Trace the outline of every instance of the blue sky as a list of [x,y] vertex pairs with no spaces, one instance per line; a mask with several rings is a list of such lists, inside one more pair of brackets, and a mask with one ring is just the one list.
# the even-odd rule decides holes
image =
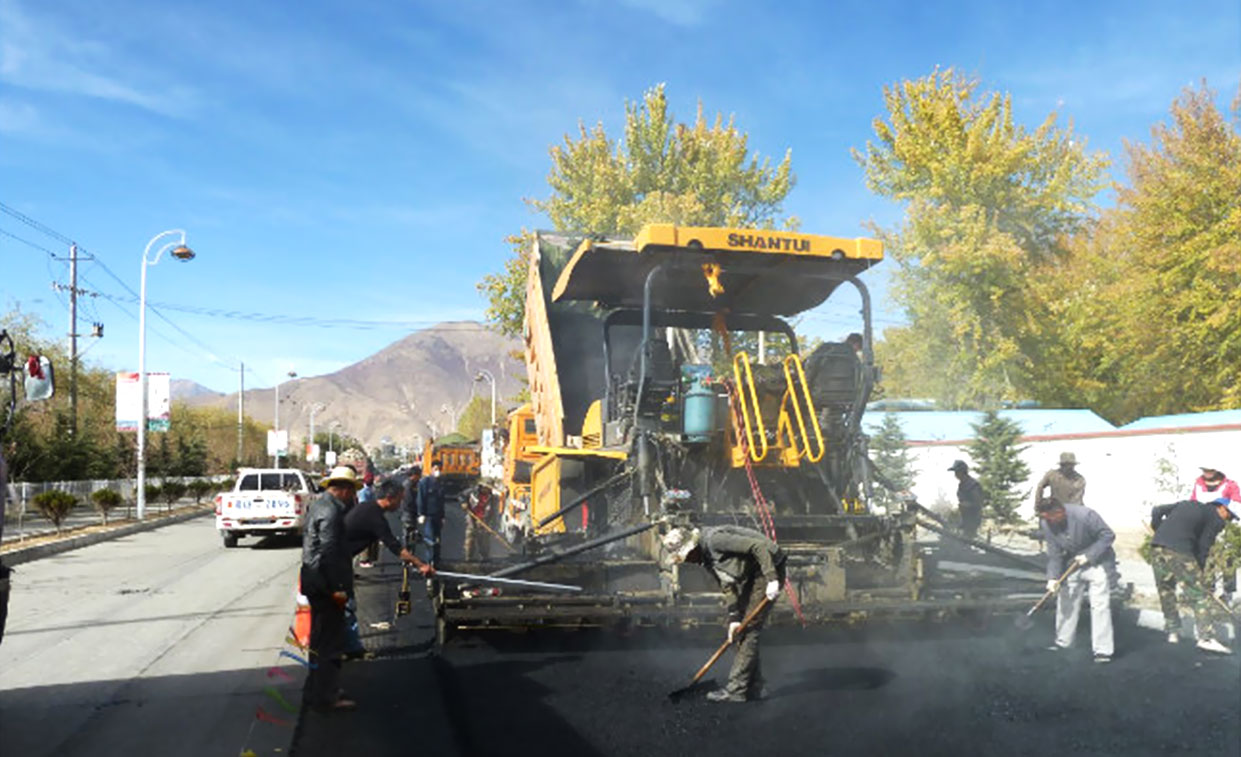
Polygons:
[[[185,265],[167,259],[149,270],[149,301],[199,309],[419,324],[481,316],[484,306],[473,285],[506,256],[505,234],[547,224],[521,201],[546,194],[547,148],[582,120],[617,133],[625,101],[664,81],[675,113],[688,120],[700,99],[708,110],[735,114],[754,151],[778,158],[791,147],[798,183],[785,206],[809,232],[856,237],[867,219],[892,222],[900,209],[870,194],[848,149],[865,146],[886,85],[952,65],[1013,96],[1018,119],[1032,126],[1056,108],[1093,147],[1120,157],[1123,139],[1144,141],[1182,88],[1205,77],[1225,107],[1237,90],[1241,62],[1241,5],[1234,0],[1172,4],[1164,2],[951,2],[761,3],[726,0],[567,0],[539,2],[328,0],[255,3],[0,0],[0,201],[85,247],[103,263],[83,262],[80,286],[118,296],[137,289],[143,246],[162,229],[185,228],[199,258]],[[408,334],[408,325],[363,330],[282,325],[164,310],[181,331],[151,317],[147,366],[224,391],[236,388],[238,359],[254,369],[247,385],[268,385],[291,368],[309,376],[345,366]],[[49,283],[67,281],[66,264],[0,233],[0,301],[40,314],[58,335],[67,331],[67,305]],[[81,319],[105,322],[105,338],[92,345],[86,359],[114,370],[137,368],[137,305],[96,299],[83,302]],[[826,305],[803,322],[807,330],[834,339],[851,330],[844,302]],[[54,237],[0,213],[0,230],[64,256],[68,251]],[[878,271],[870,276],[886,323],[897,317]]]

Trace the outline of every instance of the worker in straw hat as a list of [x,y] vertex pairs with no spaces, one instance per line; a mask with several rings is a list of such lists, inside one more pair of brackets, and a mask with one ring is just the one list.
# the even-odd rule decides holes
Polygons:
[[[765,692],[759,658],[759,633],[771,606],[778,597],[785,580],[785,555],[778,545],[758,531],[738,526],[724,525],[700,529],[680,527],[672,528],[663,538],[663,546],[673,563],[699,563],[718,581],[727,601],[729,643],[737,641],[738,648],[726,687],[706,695],[711,702],[741,702],[763,699]],[[770,602],[742,632],[741,621],[765,596]]]
[[305,684],[306,700],[312,707],[321,711],[347,711],[355,708],[357,704],[341,695],[339,685],[340,670],[346,644],[345,606],[352,592],[353,573],[345,526],[345,513],[356,503],[356,493],[362,482],[350,466],[337,466],[320,482],[325,491],[313,500],[309,506],[304,524],[301,575],[301,591],[309,600],[311,609],[310,660],[312,664]]

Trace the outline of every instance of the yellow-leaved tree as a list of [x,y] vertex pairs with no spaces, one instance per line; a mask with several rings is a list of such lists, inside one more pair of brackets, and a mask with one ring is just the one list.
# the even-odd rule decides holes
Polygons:
[[[765,228],[797,228],[797,218],[782,216],[782,203],[796,181],[791,169],[791,150],[776,165],[750,152],[747,135],[719,114],[709,121],[700,103],[693,123],[677,122],[669,111],[663,84],[646,92],[640,102],[627,103],[623,138],[618,141],[609,136],[601,123],[590,129],[581,123],[576,136],[565,136],[562,144],[551,147],[552,168],[547,179],[552,193],[546,199],[528,201],[532,208],[545,214],[555,230],[630,236],[647,223]],[[532,233],[525,230],[507,239],[512,249],[501,271],[485,276],[476,286],[488,301],[487,320],[507,335],[520,335],[524,313],[526,262]]]
[[1014,122],[1009,95],[980,91],[978,82],[949,69],[937,70],[924,77],[884,88],[886,117],[874,120],[875,139],[853,155],[864,168],[870,189],[905,205],[904,220],[892,228],[874,227],[897,266],[892,275],[894,297],[904,309],[910,325],[886,330],[880,352],[887,395],[933,397],[952,407],[983,406],[1030,395],[1034,365],[1041,350],[1037,300],[1031,295],[1031,279],[1064,255],[1066,241],[1085,227],[1093,210],[1092,199],[1104,185],[1105,156],[1090,153],[1069,127],[1058,127],[1055,112],[1032,131]]

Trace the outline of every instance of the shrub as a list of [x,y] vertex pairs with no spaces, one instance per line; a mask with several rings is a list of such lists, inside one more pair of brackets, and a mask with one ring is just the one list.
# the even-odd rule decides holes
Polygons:
[[39,513],[52,522],[59,534],[64,520],[70,512],[78,503],[78,498],[67,492],[52,490],[40,493],[33,498],[33,502]]
[[187,490],[186,484],[180,481],[172,480],[166,480],[162,487],[162,496],[166,504],[166,510],[170,510],[174,503],[186,494]]
[[91,499],[97,511],[101,514],[104,526],[108,521],[108,515],[111,510],[121,505],[123,500],[122,496],[116,491],[112,489],[102,489],[91,493]]
[[146,484],[144,488],[146,502],[150,502],[158,500],[162,494],[162,486],[151,484]]
[[196,479],[188,483],[188,489],[189,493],[194,499],[196,504],[201,504],[202,498],[210,494],[216,490],[216,485],[211,481],[204,479]]

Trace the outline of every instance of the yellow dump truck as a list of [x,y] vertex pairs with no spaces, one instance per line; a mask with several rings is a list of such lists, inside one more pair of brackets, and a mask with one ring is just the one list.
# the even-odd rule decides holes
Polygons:
[[[788,556],[795,610],[807,621],[830,620],[878,610],[919,611],[944,607],[915,540],[920,507],[913,504],[894,513],[872,507],[874,477],[860,420],[876,380],[869,293],[857,275],[883,259],[881,242],[778,231],[650,225],[628,240],[538,232],[529,255],[524,337],[531,402],[510,416],[506,466],[506,525],[520,534],[523,553],[504,563],[465,566],[463,570],[583,585],[583,594],[571,597],[475,596],[445,588],[436,602],[443,634],[462,628],[614,624],[684,624],[719,617],[719,595],[699,566],[671,566],[660,553],[659,535],[672,525],[738,523],[774,534]],[[852,289],[860,302],[859,345],[825,342],[804,356],[790,319],[823,303],[841,288]],[[1011,600],[1011,590],[985,583],[972,589],[951,588],[953,606],[982,606]]]

